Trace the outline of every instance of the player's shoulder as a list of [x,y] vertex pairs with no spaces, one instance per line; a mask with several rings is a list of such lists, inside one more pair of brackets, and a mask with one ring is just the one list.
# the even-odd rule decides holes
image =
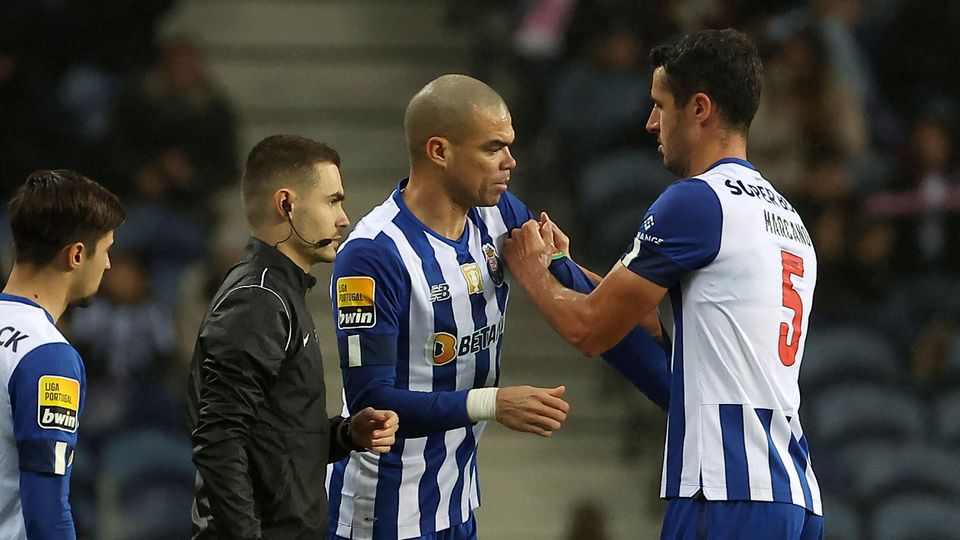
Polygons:
[[47,312],[37,305],[23,299],[2,294],[0,298],[0,382],[7,385],[15,372],[32,372],[39,369],[78,377],[82,370],[82,362],[78,353],[57,328]]
[[532,218],[532,214],[526,204],[513,193],[506,191],[501,195],[497,205],[485,207],[474,207],[473,216],[481,222],[488,231],[503,234],[514,228],[518,227],[528,220]]
[[4,352],[20,358],[39,347],[51,344],[61,344],[73,349],[45,310],[39,306],[29,301],[8,295],[0,295],[0,347]]
[[371,240],[375,239],[382,234],[390,227],[401,211],[400,207],[396,201],[392,193],[388,198],[360,219],[347,239],[343,244],[339,250],[347,249],[349,245],[363,239]]
[[247,321],[250,325],[278,315],[289,319],[292,310],[289,277],[282,276],[283,271],[277,268],[249,263],[243,263],[232,270],[211,303],[209,311],[204,320],[204,327],[213,321],[230,326],[231,322]]
[[679,179],[668,186],[651,208],[651,211],[655,209],[662,210],[666,208],[676,208],[686,214],[694,213],[701,211],[712,210],[720,206],[716,183],[698,176],[696,177]]

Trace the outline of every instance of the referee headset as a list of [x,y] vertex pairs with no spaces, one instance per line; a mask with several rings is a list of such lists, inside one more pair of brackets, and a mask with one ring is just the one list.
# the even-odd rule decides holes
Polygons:
[[[322,239],[316,242],[311,242],[305,239],[297,230],[292,220],[292,206],[288,198],[284,198],[281,202],[281,207],[284,211],[287,217],[291,229],[291,233],[295,233],[300,240],[309,246],[320,249],[327,246],[333,242],[335,238]],[[283,240],[274,245],[275,248],[281,243],[285,242],[290,238],[291,234],[287,234],[289,235]]]

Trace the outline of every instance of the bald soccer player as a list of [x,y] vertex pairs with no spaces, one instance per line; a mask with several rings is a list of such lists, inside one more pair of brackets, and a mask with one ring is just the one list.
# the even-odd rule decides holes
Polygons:
[[[388,454],[356,453],[334,465],[329,477],[330,539],[469,539],[477,537],[473,511],[480,503],[476,458],[477,445],[488,420],[495,420],[511,429],[548,437],[563,424],[569,407],[562,397],[566,387],[498,386],[506,307],[510,287],[499,252],[508,231],[533,218],[527,207],[507,190],[515,160],[508,147],[515,141],[510,113],[502,98],[485,83],[463,75],[445,75],[431,82],[411,99],[404,118],[411,165],[410,173],[382,204],[362,219],[336,256],[332,286],[334,315],[348,412],[371,407],[395,410],[402,420],[395,444]],[[643,375],[663,393],[656,401],[666,404],[666,360],[661,350],[658,362]],[[568,277],[590,284],[574,263],[559,256],[552,269]],[[660,350],[647,334],[644,343]]]

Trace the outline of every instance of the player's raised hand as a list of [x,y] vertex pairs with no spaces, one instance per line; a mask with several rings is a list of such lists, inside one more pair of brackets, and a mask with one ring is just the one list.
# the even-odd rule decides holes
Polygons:
[[532,433],[545,437],[551,436],[553,432],[559,429],[564,421],[569,410],[569,404],[561,398],[566,389],[564,385],[550,389],[527,386],[502,387],[497,391],[496,406],[496,420],[506,427],[518,431]]
[[547,244],[551,244],[547,240],[547,236],[551,234],[552,242],[557,251],[561,252],[572,259],[570,244],[569,238],[549,216],[546,211],[541,212],[539,221],[540,225],[541,236]]
[[554,250],[553,246],[545,242],[541,235],[539,222],[531,219],[524,223],[521,227],[513,229],[510,237],[505,240],[502,250],[502,254],[512,274],[519,279],[522,279],[522,274],[533,267],[539,265],[545,268],[549,266],[552,254]]
[[395,435],[399,426],[399,419],[397,414],[390,410],[379,410],[368,407],[351,416],[350,421],[350,433],[354,443],[374,452],[383,453],[389,452],[395,441]]

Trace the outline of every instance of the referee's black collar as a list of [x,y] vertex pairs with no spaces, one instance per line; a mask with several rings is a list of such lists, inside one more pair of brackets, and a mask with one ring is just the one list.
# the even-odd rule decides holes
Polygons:
[[303,272],[301,268],[288,257],[273,246],[268,244],[257,238],[250,236],[245,249],[245,259],[253,261],[260,265],[279,269],[290,282],[299,284],[304,292],[316,284],[316,278],[308,273]]

